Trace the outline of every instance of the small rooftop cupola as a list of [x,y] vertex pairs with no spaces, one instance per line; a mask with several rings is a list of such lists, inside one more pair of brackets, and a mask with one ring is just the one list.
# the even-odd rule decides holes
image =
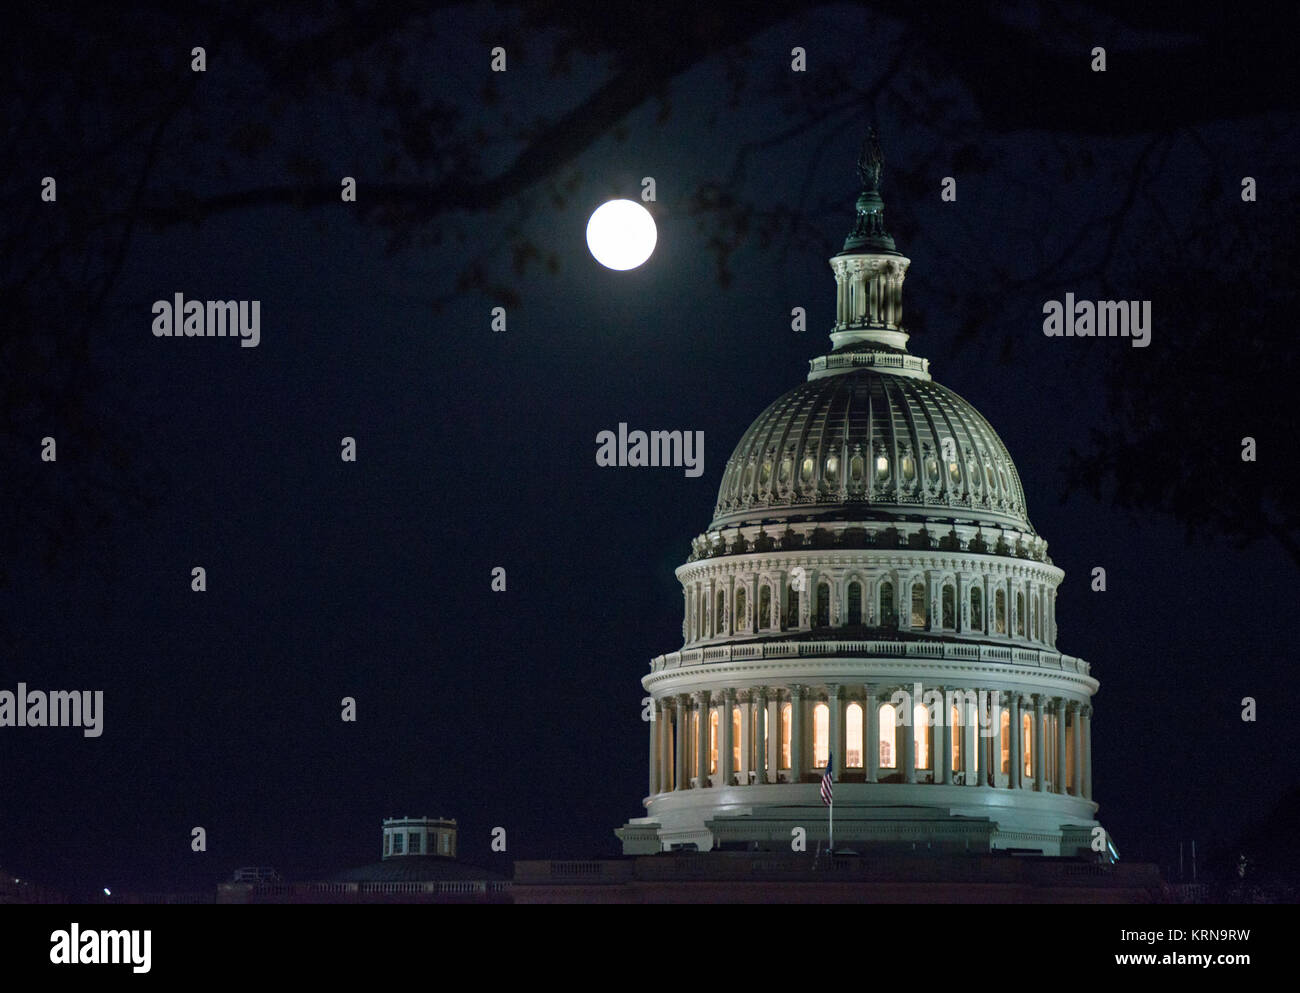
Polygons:
[[875,128],[871,127],[864,139],[857,164],[862,190],[857,200],[855,224],[841,251],[830,259],[837,283],[836,327],[830,336],[836,351],[854,346],[869,345],[883,346],[883,350],[905,351],[908,337],[901,324],[902,310],[901,299],[902,285],[910,260],[898,252],[884,222],[884,204],[879,191],[883,157]]

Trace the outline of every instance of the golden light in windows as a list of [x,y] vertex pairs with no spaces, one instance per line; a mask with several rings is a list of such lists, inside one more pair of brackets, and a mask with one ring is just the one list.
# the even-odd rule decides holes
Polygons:
[[813,708],[813,768],[825,768],[829,757],[829,708],[827,704],[819,702]]
[[711,708],[709,716],[709,774],[718,774],[718,746],[719,714],[717,708]]
[[913,481],[915,477],[915,464],[913,458],[909,455],[903,455],[901,459],[901,467],[902,477],[904,481],[909,483]]
[[845,748],[846,752],[845,763],[846,768],[863,768],[864,713],[861,705],[856,702],[850,702],[846,708],[845,721]]
[[780,710],[780,736],[781,740],[780,747],[780,769],[791,769],[791,728],[792,706],[789,702],[783,704]]
[[999,727],[1000,731],[1000,744],[1001,748],[1000,767],[1002,773],[1009,774],[1011,758],[1010,739],[1010,710],[1002,709]]
[[833,484],[838,482],[839,468],[839,458],[835,455],[831,455],[826,459],[825,466],[825,478],[827,482]]
[[889,460],[887,456],[883,455],[878,455],[875,461],[876,473],[878,479],[883,481],[889,477]]
[[1033,776],[1033,714],[1027,713],[1022,716],[1022,740],[1024,761],[1023,774],[1027,776]]
[[768,485],[771,477],[772,464],[770,459],[763,461],[760,469],[759,478],[760,487],[765,489]]
[[913,721],[912,732],[914,737],[915,751],[915,768],[920,769],[930,768],[930,747],[932,727],[928,718],[928,710],[925,705],[918,703],[913,707]]
[[731,707],[732,734],[732,766],[734,772],[741,769],[741,713],[739,707]]
[[800,476],[802,482],[807,483],[812,480],[815,467],[813,457],[805,457],[801,465]]
[[880,752],[879,767],[884,768],[895,768],[896,745],[897,733],[895,711],[891,704],[882,704],[878,710],[879,724],[879,748]]
[[786,485],[790,482],[793,465],[793,461],[790,456],[786,456],[781,460],[779,469],[778,480],[781,485]]

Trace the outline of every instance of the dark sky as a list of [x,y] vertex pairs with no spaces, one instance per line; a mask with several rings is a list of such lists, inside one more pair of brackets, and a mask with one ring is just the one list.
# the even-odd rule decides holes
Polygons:
[[[913,353],[992,422],[1017,462],[1033,523],[1066,576],[1057,600],[1060,650],[1087,659],[1101,685],[1094,721],[1094,789],[1102,819],[1125,858],[1167,861],[1181,839],[1229,840],[1296,786],[1292,618],[1298,567],[1274,544],[1184,539],[1181,522],[1063,493],[1066,453],[1109,422],[1106,381],[1118,364],[1156,364],[1181,329],[1161,319],[1177,310],[1145,280],[1144,259],[1175,260],[1207,176],[1258,178],[1262,198],[1295,199],[1295,113],[1243,102],[1241,112],[1169,127],[1159,156],[1142,158],[1152,131],[995,126],[925,40],[871,7],[828,6],[793,15],[749,38],[743,98],[728,106],[728,60],[712,55],[673,79],[667,120],[652,94],[559,173],[579,177],[562,209],[536,185],[492,210],[458,213],[466,238],[386,251],[386,237],[348,204],[262,206],[135,234],[94,329],[90,404],[136,459],[114,482],[144,489],[154,504],[71,542],[52,566],[35,540],[7,565],[0,688],[103,689],[106,730],[97,740],[73,730],[0,729],[0,866],[69,890],[206,888],[243,864],[273,865],[289,876],[317,875],[378,858],[380,819],[405,814],[457,817],[462,857],[507,873],[512,859],[616,854],[613,829],[641,811],[646,755],[640,683],[652,656],[680,648],[681,597],[673,572],[709,522],[725,460],[749,423],[828,349],[835,287],[827,261],[851,226],[857,146],[868,120],[881,126],[887,218],[912,267],[903,297]],[[606,59],[580,55],[566,78],[549,73],[548,46],[566,30],[537,34],[483,103],[492,26],[519,21],[514,10],[472,7],[439,20],[440,56],[408,78],[460,105],[463,129],[565,113],[612,74]],[[207,195],[289,180],[275,152],[220,173],[223,134],[267,104],[242,49],[225,62],[213,51],[203,86],[166,140],[149,189]],[[387,146],[382,121],[322,82],[289,98],[272,137],[313,148],[330,183],[356,174],[362,204]],[[1153,344],[1043,337],[1044,300],[1096,293],[1098,265],[1126,298],[1153,298]],[[642,176],[656,178],[659,245],[648,265],[624,274],[603,269],[588,256],[583,235],[590,209],[611,196],[638,197]],[[151,304],[179,292],[193,299],[260,299],[261,343],[153,337]],[[631,428],[704,431],[705,473],[595,466],[595,434],[623,422]],[[802,215],[809,231],[764,243],[761,214],[739,232],[724,286],[690,197],[707,182],[759,207]],[[879,95],[812,123],[813,109],[843,97],[782,72],[794,44],[865,92],[897,57],[902,66]],[[49,210],[73,210],[89,174],[63,139],[45,157],[11,164],[27,197],[44,175],[77,174]],[[505,334],[490,331],[493,291],[457,290],[456,276],[475,256],[514,293]],[[8,413],[30,430],[6,441],[6,458],[34,459],[53,413],[36,400]],[[507,241],[512,222],[557,258],[559,272],[515,271]],[[1111,57],[1182,37],[1097,22]],[[1088,73],[1085,48],[1076,81],[1121,118],[1144,100]],[[484,168],[501,169],[524,145],[516,137],[484,143]],[[1206,486],[1241,467],[1235,451],[1206,450]],[[993,302],[974,336],[958,303],[974,292]],[[1251,395],[1243,391],[1231,435],[1252,434]],[[72,471],[79,445],[69,434],[50,473]],[[130,118],[130,100],[114,94],[103,128]],[[1038,278],[1045,260],[1065,252],[1058,282]],[[172,59],[202,33],[176,26]],[[958,202],[940,203],[941,177],[957,176]],[[1240,699],[1259,700],[1260,722],[1241,722]],[[339,721],[342,696],[357,698],[358,723]],[[1257,471],[1281,472],[1278,437]],[[342,436],[357,438],[358,462],[339,461]],[[207,568],[208,592],[190,592],[192,566]],[[809,330],[790,331],[791,307],[807,307]],[[488,851],[494,826],[507,829],[507,854]],[[193,826],[207,829],[208,852],[189,851]],[[1088,573],[1105,566],[1109,590],[1091,592]],[[284,37],[308,37],[315,23],[278,26]],[[493,567],[507,569],[508,591],[490,591]],[[1136,201],[1127,194],[1137,168],[1150,170]],[[11,506],[44,497],[6,486]],[[747,143],[756,144],[741,176],[732,167]],[[192,144],[196,125],[207,132],[213,151]],[[1109,214],[1127,218],[1111,241]]]

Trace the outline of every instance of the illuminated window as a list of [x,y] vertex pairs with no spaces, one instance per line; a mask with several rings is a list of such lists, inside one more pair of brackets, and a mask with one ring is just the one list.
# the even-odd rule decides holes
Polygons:
[[709,770],[710,775],[718,773],[718,749],[719,715],[717,708],[711,708],[709,716]]
[[981,589],[977,587],[972,587],[970,591],[970,619],[973,630],[982,631],[984,627],[984,613],[982,595]]
[[879,767],[884,768],[896,768],[896,725],[895,710],[891,704],[882,704],[879,709],[879,746],[880,756]]
[[393,855],[400,855],[404,853],[405,834],[398,832],[393,834]]
[[1006,603],[1005,592],[999,588],[995,593],[995,632],[998,634],[1005,634],[1007,629],[1006,626]]
[[812,480],[814,469],[814,459],[810,456],[805,457],[801,465],[800,476],[802,482],[806,484]]
[[764,628],[771,628],[771,590],[769,586],[765,584],[760,588],[760,602],[759,606],[760,620],[760,625]]
[[1018,591],[1016,595],[1016,634],[1023,637],[1025,633],[1025,600],[1023,592]]
[[771,477],[772,464],[770,459],[766,459],[761,466],[759,476],[759,484],[762,489],[766,489],[770,481]]
[[791,732],[792,704],[787,702],[782,705],[780,711],[780,769],[791,769]]
[[903,481],[910,484],[915,479],[915,464],[913,459],[910,455],[904,454],[901,459],[901,469]]
[[949,477],[953,485],[959,485],[961,481],[961,473],[959,463],[954,460],[949,460],[948,465]]
[[819,583],[817,587],[816,619],[815,624],[824,627],[830,625],[830,586],[825,583]]
[[915,769],[928,769],[930,765],[930,751],[932,731],[931,723],[928,716],[928,708],[924,705],[919,703],[914,706],[912,731],[915,745]]
[[846,743],[846,753],[845,764],[846,768],[863,768],[864,713],[860,704],[853,702],[847,705],[845,719]]
[[937,483],[939,479],[939,462],[932,456],[928,456],[925,461],[926,472],[927,480],[932,484]]
[[1010,774],[1010,713],[1009,709],[1003,709],[1001,714],[1000,727],[1001,756],[1000,769],[1003,774]]
[[941,601],[942,621],[942,627],[947,630],[955,630],[955,588],[950,584],[945,584],[942,589]]
[[1033,713],[1027,713],[1022,716],[1022,740],[1024,761],[1023,776],[1033,776]]
[[826,459],[825,466],[825,474],[824,478],[827,483],[834,484],[838,482],[839,462],[838,456],[832,455]]
[[894,595],[894,588],[892,583],[887,580],[880,584],[880,610],[881,624],[887,626],[896,623],[896,619]]
[[735,600],[735,628],[740,629],[746,625],[746,611],[747,603],[746,592],[743,588],[739,588],[736,593]]
[[923,584],[918,582],[913,585],[911,601],[911,627],[916,628],[924,628],[926,623],[926,605],[925,588]]
[[824,703],[817,703],[813,710],[813,760],[814,768],[825,769],[829,756],[829,706]]
[[964,746],[964,734],[960,722],[959,709],[954,705],[950,710],[949,716],[951,747],[951,754],[950,758],[952,771],[961,771],[961,757]]
[[850,460],[850,464],[849,475],[851,483],[858,485],[862,483],[864,475],[865,465],[862,455],[854,455]]
[[875,461],[876,476],[879,481],[887,480],[890,474],[888,457],[884,455],[878,455]]
[[700,718],[698,710],[693,710],[690,717],[690,732],[688,738],[688,759],[687,763],[688,775],[694,774],[698,767],[699,722]]
[[731,711],[732,729],[732,767],[734,772],[739,772],[741,768],[741,713],[739,707],[732,707]]
[[847,593],[848,605],[848,625],[860,625],[862,621],[862,585],[856,581],[849,584]]

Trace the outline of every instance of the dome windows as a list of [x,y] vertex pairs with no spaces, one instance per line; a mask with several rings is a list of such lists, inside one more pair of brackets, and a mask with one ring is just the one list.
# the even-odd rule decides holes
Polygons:
[[901,461],[901,469],[903,481],[909,484],[913,482],[915,478],[915,464],[914,460],[910,454],[903,454]]
[[876,457],[875,464],[876,479],[882,483],[890,477],[890,466],[888,456],[881,454]]
[[744,471],[742,488],[745,493],[749,493],[752,489],[755,468],[752,461],[746,465]]
[[955,486],[960,485],[961,479],[961,472],[959,463],[955,460],[948,461],[948,470],[951,483]]
[[825,462],[825,472],[824,477],[827,483],[832,484],[838,483],[839,479],[839,457],[835,455],[830,455]]
[[772,463],[770,458],[763,460],[759,473],[759,485],[761,489],[766,490],[771,480],[772,468]]
[[782,487],[789,485],[793,469],[793,460],[788,454],[780,462],[778,477],[778,481]]
[[814,460],[810,455],[803,459],[800,470],[800,481],[805,484],[810,483],[813,477],[815,465]]
[[939,465],[938,461],[933,455],[926,457],[925,465],[927,481],[932,485],[937,484],[940,478]]
[[849,472],[849,482],[855,486],[860,486],[863,482],[865,467],[865,463],[863,458],[860,454],[856,454],[850,459]]
[[990,463],[985,463],[985,476],[988,487],[991,490],[995,489],[996,485],[996,481],[994,475],[993,468]]

